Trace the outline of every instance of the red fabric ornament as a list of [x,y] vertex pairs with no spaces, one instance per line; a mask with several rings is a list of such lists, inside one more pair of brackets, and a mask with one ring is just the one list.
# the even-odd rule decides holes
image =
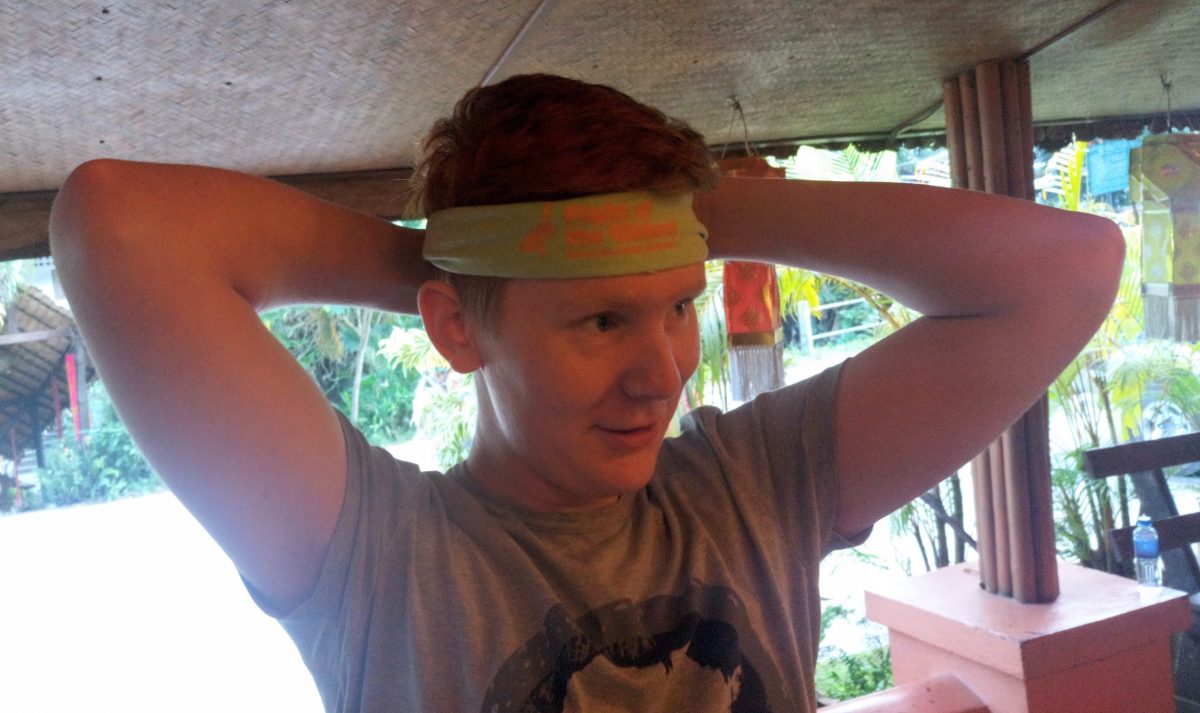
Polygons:
[[[783,341],[781,300],[775,268],[773,264],[741,261],[726,261],[723,270],[723,283],[726,326],[730,349],[731,392],[735,400],[746,401],[763,392],[781,387],[784,383],[782,359]],[[718,161],[723,175],[733,177],[786,178],[785,170],[769,165],[762,157],[753,157]]]
[[74,354],[67,354],[65,357],[65,366],[66,372],[70,406],[72,413],[75,436],[77,441],[82,441],[82,437],[81,418],[79,410],[79,397],[76,360]]
[[733,261],[726,261],[723,270],[724,297],[728,338],[731,346],[772,346],[782,342],[782,324],[781,301],[776,272],[773,265],[764,263]]

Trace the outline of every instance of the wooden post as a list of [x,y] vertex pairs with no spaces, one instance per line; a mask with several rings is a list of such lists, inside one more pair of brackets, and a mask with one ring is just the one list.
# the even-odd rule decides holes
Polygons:
[[[1044,400],[1035,405],[973,462],[981,583],[987,591],[1012,596],[1023,602],[1050,602],[1058,595],[1054,530],[1051,503],[1047,413]],[[1028,63],[1009,60],[986,62],[944,83],[948,146],[951,151],[952,174],[957,187],[1032,199],[1032,131]]]
[[46,468],[44,441],[42,429],[35,428],[34,433],[34,442],[37,466],[40,470]]
[[956,78],[943,81],[943,101],[946,126],[946,139],[949,158],[952,184],[956,186],[967,186],[967,160],[965,152],[963,121],[963,105],[960,85]]
[[983,164],[982,171],[984,182],[984,190],[990,193],[1006,194],[1008,189],[1006,145],[1004,132],[1000,66],[997,61],[981,63],[975,69],[980,130],[980,146]]
[[978,106],[974,75],[970,71],[959,76],[963,129],[963,141],[967,172],[966,174],[967,182],[963,187],[980,191],[985,189],[982,164],[983,160],[980,134]]

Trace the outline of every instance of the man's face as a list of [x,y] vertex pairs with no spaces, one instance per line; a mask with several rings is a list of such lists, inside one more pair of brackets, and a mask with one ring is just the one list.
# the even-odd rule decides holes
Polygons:
[[685,383],[696,368],[699,355],[698,327],[693,301],[706,287],[702,263],[653,274],[566,280],[511,280],[504,288],[496,320],[481,336],[480,421],[468,464],[472,477],[494,492],[525,507],[543,510],[585,509],[607,504],[644,486],[652,474],[660,445]]

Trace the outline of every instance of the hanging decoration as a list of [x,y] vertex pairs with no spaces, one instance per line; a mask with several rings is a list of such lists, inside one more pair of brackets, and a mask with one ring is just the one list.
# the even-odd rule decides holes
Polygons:
[[[771,264],[741,261],[726,261],[723,268],[723,285],[726,326],[730,349],[731,394],[735,400],[746,401],[763,392],[784,386],[782,311],[776,268]],[[723,175],[732,177],[785,178],[784,169],[771,166],[760,156],[734,159],[722,159],[718,163]]]
[[65,362],[70,408],[72,413],[76,442],[82,442],[82,432],[76,359],[75,355],[68,353],[65,357]]
[[1200,341],[1200,134],[1172,133],[1145,137],[1141,147],[1131,150],[1130,171],[1131,200],[1137,205],[1143,228],[1143,255],[1142,259],[1145,321],[1145,332],[1148,337],[1190,342]]

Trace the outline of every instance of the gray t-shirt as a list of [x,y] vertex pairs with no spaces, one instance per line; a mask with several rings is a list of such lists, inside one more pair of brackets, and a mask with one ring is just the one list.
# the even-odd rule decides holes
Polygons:
[[791,713],[816,709],[812,682],[819,632],[818,562],[830,549],[848,544],[832,535],[837,486],[833,463],[833,413],[839,369],[833,368],[809,380],[763,396],[726,414],[705,406],[684,418],[680,436],[666,440],[650,485],[608,508],[581,514],[527,512],[487,496],[470,480],[461,465],[444,474],[424,472],[370,445],[343,419],[350,467],[344,505],[315,591],[292,612],[273,612],[294,639],[315,678],[328,711],[464,712],[629,711],[769,711]]

